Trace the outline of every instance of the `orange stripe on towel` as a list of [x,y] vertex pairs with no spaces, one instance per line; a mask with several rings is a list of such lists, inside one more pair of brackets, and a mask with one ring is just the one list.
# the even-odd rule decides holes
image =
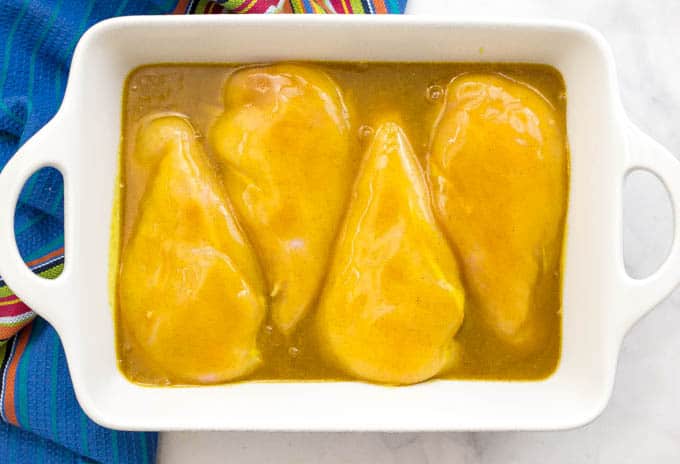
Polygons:
[[7,368],[5,387],[4,410],[7,421],[12,424],[18,427],[20,426],[17,419],[15,399],[14,397],[15,393],[16,376],[19,362],[27,346],[31,333],[33,325],[31,324],[21,331],[17,340],[17,344],[12,358]]
[[186,12],[187,7],[189,3],[189,0],[179,0],[175,8],[172,13],[173,14],[185,14]]
[[387,13],[387,9],[384,0],[375,0],[374,3],[375,13],[380,14],[385,14]]
[[53,258],[60,256],[64,254],[64,249],[63,247],[50,253],[42,257],[29,262],[26,264],[30,267],[38,265],[43,263]]

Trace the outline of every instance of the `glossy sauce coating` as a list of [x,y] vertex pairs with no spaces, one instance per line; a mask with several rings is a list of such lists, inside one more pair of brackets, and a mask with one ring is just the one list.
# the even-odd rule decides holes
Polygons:
[[[540,302],[538,325],[542,334],[540,349],[528,353],[502,337],[484,313],[478,293],[468,281],[469,273],[433,196],[431,204],[442,235],[446,236],[455,258],[459,260],[463,287],[467,289],[462,325],[450,316],[447,330],[454,335],[448,357],[456,362],[431,362],[430,367],[403,381],[396,377],[371,379],[372,375],[361,375],[337,359],[319,339],[318,295],[311,297],[299,294],[300,301],[308,298],[309,304],[287,329],[271,312],[272,269],[262,265],[262,245],[266,240],[255,238],[253,223],[234,197],[245,190],[246,183],[226,183],[232,165],[233,147],[219,148],[222,130],[262,135],[242,122],[254,115],[259,125],[275,127],[274,118],[267,119],[269,101],[260,99],[237,85],[229,90],[229,82],[238,84],[238,74],[245,76],[253,72],[253,66],[224,65],[156,65],[139,68],[130,75],[125,89],[122,152],[121,249],[124,253],[135,233],[138,217],[145,209],[143,198],[154,176],[152,169],[135,157],[137,135],[151,115],[180,114],[190,122],[197,142],[202,148],[207,165],[217,176],[221,190],[262,269],[262,292],[267,308],[257,330],[255,346],[261,360],[250,374],[232,375],[232,379],[288,380],[311,379],[331,380],[357,377],[391,383],[408,383],[429,377],[507,379],[537,379],[549,375],[558,363],[560,350],[561,252],[568,183],[568,153],[566,145],[564,84],[558,72],[546,66],[517,64],[395,63],[317,63],[278,66],[279,70],[270,74],[290,74],[290,66],[306,83],[301,92],[326,98],[325,114],[345,114],[346,139],[341,125],[326,124],[330,134],[342,143],[331,153],[341,161],[337,168],[349,172],[350,182],[338,176],[327,183],[335,187],[328,195],[330,209],[338,208],[343,216],[350,206],[342,202],[340,190],[347,189],[345,202],[349,200],[361,159],[367,154],[381,122],[396,122],[412,148],[414,157],[423,171],[428,171],[428,158],[442,124],[442,115],[451,95],[446,89],[455,78],[472,72],[507,76],[536,90],[553,109],[551,115],[563,139],[561,192],[555,199],[562,207],[557,236],[547,244],[556,262],[553,273],[547,274],[534,288],[535,301]],[[122,317],[120,298],[116,312],[118,353],[122,371],[135,382],[157,385],[206,382],[171,375],[159,368],[158,360],[141,349],[134,335],[134,323]],[[246,164],[241,166],[255,167],[254,178],[264,179],[271,174],[285,179],[289,174],[276,173],[286,166]],[[196,335],[179,333],[177,347],[195,346]],[[312,97],[311,102],[295,106],[290,112],[318,112]],[[328,256],[317,253],[325,262],[321,278],[324,282],[333,265]],[[229,99],[250,105],[255,111],[234,108],[226,105]],[[301,188],[318,188],[325,183],[306,178]],[[268,157],[257,153],[264,145],[250,151],[253,162]],[[270,231],[270,237],[282,236],[296,227]],[[323,282],[314,284],[315,276],[306,276],[308,287],[325,287]],[[335,238],[317,241],[329,243],[330,250],[340,247]],[[435,187],[431,173],[425,177],[433,194]],[[294,142],[300,146],[319,144],[302,139]],[[314,71],[296,72],[295,67],[308,67]],[[477,171],[466,174],[472,180],[481,174]],[[276,143],[279,133],[268,136]],[[301,168],[291,165],[291,175]],[[328,214],[328,225],[337,219]],[[346,142],[349,154],[342,158]],[[293,233],[309,233],[306,227]],[[498,195],[502,198],[503,188],[497,186]],[[309,204],[310,212],[319,205]],[[341,217],[334,228],[340,229]],[[403,273],[412,272],[407,265]]]
[[262,361],[257,344],[257,336],[267,310],[263,280],[255,253],[235,220],[230,206],[189,122],[177,116],[167,116],[147,121],[138,133],[134,158],[150,172],[149,182],[142,198],[134,232],[123,250],[118,290],[121,322],[128,331],[127,347],[149,358],[147,365],[169,382],[218,383],[241,377],[253,371]]
[[463,320],[465,297],[456,260],[434,217],[424,174],[405,133],[397,123],[390,120],[376,125],[377,130],[362,162],[346,217],[338,238],[333,258],[316,314],[318,343],[331,359],[353,376],[371,381],[394,384],[409,384],[426,380],[455,365],[457,361],[457,343],[454,338]]
[[225,111],[210,130],[209,143],[217,155],[226,188],[244,225],[258,250],[269,285],[272,319],[276,329],[289,336],[315,300],[324,277],[328,256],[345,208],[355,170],[357,155],[356,140],[350,115],[339,88],[326,74],[313,68],[288,64],[247,68],[231,75],[225,84],[224,99]]
[[526,85],[498,75],[469,74],[458,77],[448,84],[442,111],[435,128],[427,163],[437,213],[459,256],[472,297],[486,325],[503,341],[520,352],[531,352],[542,348],[550,327],[545,323],[545,296],[539,289],[559,272],[560,247],[564,222],[567,158],[564,136],[555,108],[539,94]]

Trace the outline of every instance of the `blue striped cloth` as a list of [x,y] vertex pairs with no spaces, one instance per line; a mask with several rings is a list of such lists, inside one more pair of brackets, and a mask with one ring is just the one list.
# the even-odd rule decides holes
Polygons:
[[[53,116],[62,100],[73,49],[83,32],[96,22],[112,16],[139,14],[160,14],[173,11],[177,0],[122,0],[118,1],[72,0],[0,0],[0,169],[17,149]],[[118,432],[102,428],[88,419],[77,404],[68,373],[63,350],[55,331],[39,317],[33,324],[27,346],[16,367],[16,384],[13,392],[17,420],[21,429],[0,419],[0,463],[69,463],[73,462],[142,463],[155,461],[157,434]],[[22,255],[26,261],[32,261],[63,246],[63,188],[60,174],[54,169],[41,171],[32,177],[24,188],[15,217],[17,240]],[[12,351],[17,345],[16,337],[0,351]],[[4,419],[3,402],[0,397],[0,410]]]
[[[70,380],[62,347],[55,331],[42,319],[38,318],[8,341],[0,340],[0,463],[69,463],[90,462],[113,463],[150,463],[155,461],[158,434],[119,432],[100,427],[87,418],[77,403]],[[239,3],[223,0],[218,3],[202,0],[0,0],[0,170],[17,149],[55,114],[62,100],[72,54],[79,37],[94,23],[110,17],[125,15],[170,13],[177,8],[178,12],[222,12]],[[40,261],[41,265],[33,270],[45,274],[45,266],[52,266],[52,272],[61,264],[61,256],[53,257],[63,246],[63,188],[61,176],[55,169],[43,169],[30,178],[21,195],[15,216],[15,233],[21,254],[26,262]],[[386,12],[403,12],[406,0],[386,0]],[[0,275],[0,297],[9,298],[4,292]],[[290,1],[287,12],[300,2]],[[355,4],[347,0],[343,4]]]
[[[70,380],[62,347],[53,329],[42,318],[37,318],[32,325],[26,350],[20,360],[16,378],[16,415],[21,428],[0,421],[0,463],[28,463],[32,462],[49,463],[94,462],[109,463],[151,463],[155,460],[157,433],[134,433],[109,430],[97,425],[87,418],[78,405]],[[17,344],[15,338],[9,346]]]

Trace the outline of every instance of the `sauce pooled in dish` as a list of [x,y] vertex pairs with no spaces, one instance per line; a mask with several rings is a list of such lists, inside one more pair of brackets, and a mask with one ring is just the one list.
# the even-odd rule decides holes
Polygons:
[[432,379],[545,379],[559,362],[562,255],[569,180],[569,155],[566,137],[564,81],[555,69],[543,65],[452,63],[315,63],[238,65],[164,64],[141,67],[131,73],[125,87],[121,163],[120,237],[114,237],[116,336],[120,368],[130,380],[147,385],[201,385],[250,380],[360,380],[392,385],[408,385]]

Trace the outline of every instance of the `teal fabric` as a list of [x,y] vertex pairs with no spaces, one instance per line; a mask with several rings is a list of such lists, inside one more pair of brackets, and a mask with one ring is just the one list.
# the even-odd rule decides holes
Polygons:
[[[14,392],[17,418],[21,429],[0,421],[0,463],[56,462],[154,463],[157,443],[157,433],[134,433],[109,430],[97,425],[84,415],[76,400],[70,380],[62,347],[54,331],[44,320],[37,318],[33,324],[28,345],[18,364],[16,382]],[[10,356],[16,347],[16,338],[9,344]]]
[[[80,36],[93,24],[108,17],[135,14],[160,14],[170,12],[175,6],[175,0],[127,0],[113,1],[91,0],[0,0],[0,170],[19,147],[52,117],[61,103],[73,50]],[[155,461],[157,434],[130,433],[108,430],[95,424],[86,417],[75,400],[62,347],[55,331],[41,319],[35,319],[27,349],[18,361],[14,391],[8,392],[5,385],[6,367],[15,355],[16,339],[9,341],[6,358],[0,373],[0,400],[10,393],[14,395],[19,428],[7,423],[4,408],[0,407],[0,463],[69,463],[73,462],[142,463]],[[23,190],[15,216],[17,241],[22,255],[27,262],[63,247],[63,188],[60,174],[54,169],[40,171],[30,179]],[[59,265],[63,258],[51,260],[50,265]]]
[[[63,349],[56,333],[44,320],[37,318],[30,329],[30,339],[22,356],[18,357],[16,337],[6,342],[6,356],[0,356],[0,464],[95,462],[108,463],[150,463],[155,461],[158,434],[119,432],[100,427],[87,418],[77,403],[68,372]],[[22,144],[44,125],[56,112],[62,100],[73,50],[79,38],[93,24],[109,17],[142,14],[163,14],[172,12],[177,0],[0,0],[0,170]],[[24,188],[15,215],[15,233],[22,257],[28,262],[42,257],[63,247],[63,188],[61,176],[55,169],[45,169],[33,175]],[[4,399],[13,395],[18,424],[18,428],[8,422]],[[62,264],[65,257],[57,256],[33,269],[40,272]],[[16,380],[11,392],[6,383],[10,363],[17,365]],[[403,11],[405,0],[386,0],[390,12]],[[202,2],[198,0],[188,1],[187,12],[193,12]],[[368,2],[362,0],[368,11],[372,11]],[[4,285],[0,275],[0,288]]]

